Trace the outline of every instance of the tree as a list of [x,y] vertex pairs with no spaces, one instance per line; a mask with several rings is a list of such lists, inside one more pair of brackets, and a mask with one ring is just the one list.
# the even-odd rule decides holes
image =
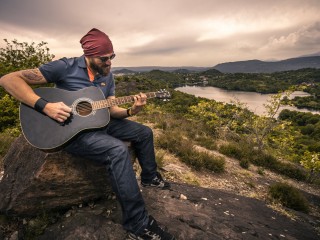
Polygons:
[[301,158],[300,164],[309,170],[311,180],[315,180],[320,172],[320,154],[318,153],[313,152],[305,151],[303,156]]
[[10,42],[6,39],[3,39],[7,46],[4,48],[0,48],[0,76],[15,71],[25,69],[35,68],[39,66],[44,63],[51,61],[54,57],[54,55],[49,53],[49,49],[46,42],[41,42],[37,44],[33,42],[29,44],[30,43],[24,42],[19,42],[15,39]]
[[[17,40],[13,40],[10,42],[5,38],[6,47],[0,49],[0,76],[4,75],[11,72],[26,69],[30,69],[38,67],[42,64],[51,61],[55,56],[49,53],[49,49],[46,42],[41,42],[37,44],[33,42],[31,44],[24,42],[18,42]],[[0,88],[0,131],[10,127],[14,127],[19,125],[18,114],[18,105],[19,103],[5,92],[4,89]]]

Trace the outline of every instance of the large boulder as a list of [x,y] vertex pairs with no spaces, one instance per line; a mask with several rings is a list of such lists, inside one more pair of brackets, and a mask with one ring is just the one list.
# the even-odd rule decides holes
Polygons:
[[35,215],[46,210],[65,208],[81,203],[97,199],[103,198],[112,192],[105,167],[101,165],[95,165],[92,161],[75,157],[63,151],[49,153],[35,148],[28,144],[24,137],[20,136],[12,145],[4,160],[4,175],[0,183],[0,211],[8,214],[21,215]]

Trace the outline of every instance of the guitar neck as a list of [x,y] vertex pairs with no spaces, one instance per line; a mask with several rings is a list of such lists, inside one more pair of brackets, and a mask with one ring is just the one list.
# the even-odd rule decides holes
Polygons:
[[[127,103],[134,102],[134,97],[132,94],[131,96],[117,97],[119,98],[111,99],[107,99],[93,102],[92,105],[92,106],[94,110],[106,108],[123,104]],[[155,98],[156,96],[156,92],[148,92],[150,93],[145,93],[148,99],[151,98]]]

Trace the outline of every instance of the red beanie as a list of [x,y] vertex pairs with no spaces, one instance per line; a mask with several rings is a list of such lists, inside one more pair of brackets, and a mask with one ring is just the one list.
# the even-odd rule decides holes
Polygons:
[[90,57],[97,57],[105,55],[111,53],[113,53],[113,46],[111,41],[107,35],[99,30],[95,28],[93,28],[85,35],[81,38],[80,42],[82,46],[85,56]]

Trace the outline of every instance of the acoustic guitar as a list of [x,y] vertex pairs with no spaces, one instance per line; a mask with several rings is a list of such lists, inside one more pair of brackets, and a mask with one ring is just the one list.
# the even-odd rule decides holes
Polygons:
[[[68,91],[56,88],[38,88],[34,89],[34,92],[41,97],[49,102],[63,102],[72,108],[71,116],[63,123],[56,121],[44,114],[39,112],[32,108],[22,103],[20,105],[20,121],[23,133],[27,141],[32,145],[39,149],[50,150],[58,148],[65,144],[76,135],[82,131],[90,129],[95,129],[104,127],[109,123],[110,119],[109,107],[123,104],[135,101],[133,96],[120,97],[113,99],[105,99],[104,95],[100,89],[96,87],[89,87],[76,91]],[[149,98],[169,99],[171,97],[170,93],[165,90],[159,90],[161,91],[145,93],[148,99]]]

